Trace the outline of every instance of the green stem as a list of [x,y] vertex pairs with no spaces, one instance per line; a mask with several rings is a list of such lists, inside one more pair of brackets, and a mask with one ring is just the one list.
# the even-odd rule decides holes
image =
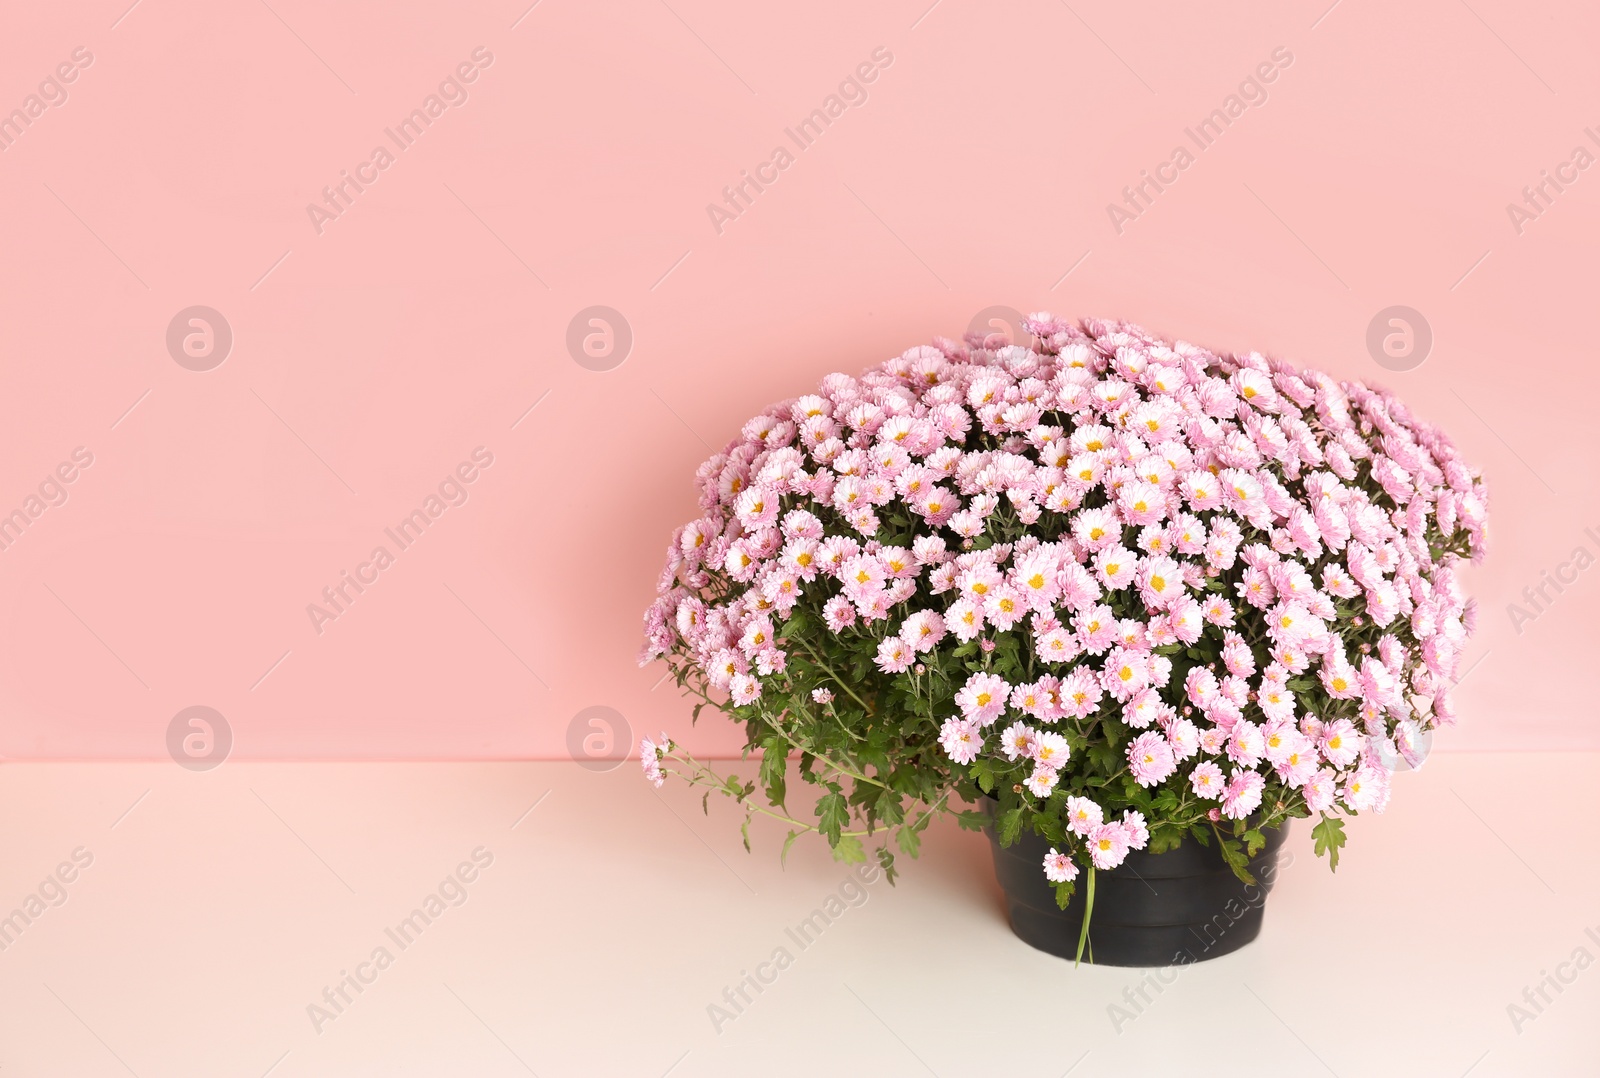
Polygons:
[[780,724],[763,712],[761,716],[764,722],[793,747],[799,751],[810,755],[825,764],[839,774],[844,775],[856,781],[863,782],[885,789],[892,789],[887,784],[880,780],[869,777],[851,768],[846,767],[797,740],[783,729]]
[[865,710],[869,717],[875,715],[875,709],[856,693],[854,689],[834,672],[810,646],[803,638],[797,638],[797,641],[811,657],[812,661],[827,674],[844,691],[854,699]]
[[[683,759],[670,753],[669,758],[692,764],[698,769],[695,773],[671,772],[686,780],[690,785],[717,790],[725,794],[730,794],[726,784],[713,770],[691,759]],[[819,830],[815,825],[808,824],[782,813],[772,811],[741,797],[741,802],[747,810],[756,812],[800,829],[802,833]],[[865,837],[871,833],[866,830],[841,831],[841,836]]]
[[[1088,867],[1088,879],[1086,893],[1085,907],[1075,959],[1075,967],[1080,963],[1087,942],[1095,895],[1096,870],[1091,861]],[[1092,946],[1090,952],[1091,963],[1093,962],[1092,951]]]

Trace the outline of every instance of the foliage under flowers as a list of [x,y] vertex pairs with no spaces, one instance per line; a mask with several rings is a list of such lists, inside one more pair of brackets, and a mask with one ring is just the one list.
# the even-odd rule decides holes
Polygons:
[[[645,660],[666,657],[681,688],[739,720],[762,760],[757,783],[719,775],[663,736],[640,746],[645,772],[658,786],[668,773],[731,796],[752,811],[788,822],[788,841],[816,829],[846,861],[865,858],[864,838],[893,877],[889,839],[912,856],[931,817],[948,810],[976,828],[984,816],[951,803],[994,797],[994,825],[1007,845],[1026,827],[1055,845],[1042,867],[1064,905],[1082,864],[1111,869],[1131,850],[1216,841],[1241,877],[1266,828],[1314,815],[1316,848],[1336,866],[1345,815],[1384,809],[1397,760],[1416,762],[1429,729],[1454,722],[1448,695],[1475,612],[1455,581],[1454,564],[1484,552],[1485,487],[1445,436],[1384,391],[1250,354],[1222,356],[1185,342],[1166,343],[1127,323],[1029,317],[1032,347],[937,339],[856,378],[830,374],[816,393],[770,407],[697,471],[703,515],[676,532],[646,624]],[[813,823],[784,808],[791,753],[801,779],[819,787]]]

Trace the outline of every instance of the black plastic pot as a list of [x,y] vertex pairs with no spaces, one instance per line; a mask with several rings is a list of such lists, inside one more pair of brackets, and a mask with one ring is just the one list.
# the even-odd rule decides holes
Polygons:
[[[1277,854],[1285,839],[1286,825],[1265,832],[1266,844],[1248,866],[1257,884],[1244,884],[1225,863],[1214,839],[1209,847],[1187,837],[1178,848],[1161,854],[1133,850],[1118,868],[1096,872],[1095,898],[1083,960],[1111,966],[1161,967],[1207,960],[1238,950],[1260,934],[1265,900],[1277,872]],[[1015,844],[1003,849],[992,827],[988,829],[998,879],[1004,893],[1008,918],[1015,934],[1033,947],[1067,959],[1076,956],[1086,901],[1088,867],[1082,864],[1073,897],[1064,911],[1056,906],[1054,886],[1046,880],[1042,864],[1051,844],[1026,830]]]

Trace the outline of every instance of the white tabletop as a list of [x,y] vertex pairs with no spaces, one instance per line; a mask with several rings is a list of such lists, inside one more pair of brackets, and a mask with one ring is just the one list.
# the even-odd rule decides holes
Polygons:
[[[0,783],[0,912],[28,906],[0,956],[0,1074],[85,1076],[560,1075],[1065,1075],[1588,1075],[1600,1073],[1600,969],[1564,965],[1580,950],[1600,960],[1600,863],[1592,844],[1596,755],[1436,754],[1420,773],[1400,775],[1387,816],[1354,822],[1337,876],[1311,854],[1309,828],[1291,834],[1260,939],[1239,953],[1186,969],[1135,1008],[1141,971],[1073,966],[1019,944],[1004,921],[985,837],[940,823],[894,889],[880,881],[858,891],[823,849],[802,840],[780,869],[781,830],[756,824],[747,856],[730,806],[713,801],[709,820],[687,788],[651,791],[631,761],[605,774],[566,764],[228,764],[205,774],[157,764],[7,765]],[[748,970],[772,980],[731,1018],[716,1014]],[[444,885],[432,919],[391,934],[477,850],[478,862]],[[836,917],[808,942],[794,930],[833,895]],[[370,981],[333,1008],[342,971]],[[1534,1009],[1546,973],[1572,980]],[[392,961],[364,966],[381,947]]]

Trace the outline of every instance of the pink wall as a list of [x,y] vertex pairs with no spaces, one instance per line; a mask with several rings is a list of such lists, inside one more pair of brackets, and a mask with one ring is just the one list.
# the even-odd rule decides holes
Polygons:
[[[1454,434],[1491,476],[1495,535],[1490,561],[1469,579],[1484,608],[1451,748],[1600,747],[1589,695],[1600,571],[1589,572],[1518,634],[1505,607],[1580,544],[1600,555],[1600,502],[1593,477],[1593,254],[1600,231],[1600,170],[1586,170],[1519,234],[1505,207],[1600,131],[1600,78],[1590,54],[1600,17],[1583,5],[1340,2],[1157,8],[1083,2],[745,5],[688,0],[598,6],[557,0],[474,3],[441,15],[429,5],[190,4],[106,2],[27,6],[0,40],[0,111],[18,107],[82,45],[65,102],[32,119],[0,154],[0,312],[6,339],[0,410],[0,515],[17,508],[80,445],[94,460],[0,557],[0,752],[9,757],[161,757],[175,713],[202,704],[225,716],[238,758],[566,756],[571,720],[589,706],[614,707],[635,730],[687,731],[687,707],[633,659],[667,532],[690,514],[692,468],[759,406],[941,334],[956,335],[986,305],[1121,317],[1222,349],[1253,348],[1391,386]],[[1391,304],[1422,311],[1434,335],[1426,363],[1391,373],[1368,355],[1367,324]],[[579,366],[565,344],[574,313],[595,304],[622,311],[634,337],[625,363],[604,372]],[[220,367],[194,372],[168,354],[168,323],[193,304],[222,312],[234,339]],[[494,458],[410,550],[384,537],[481,445]],[[1185,134],[1282,47],[1266,97],[1202,151]],[[784,134],[864,62],[874,64],[868,96],[801,151]],[[396,560],[319,634],[305,608],[382,543]],[[1114,229],[1106,205],[1185,144],[1196,158],[1139,218]],[[719,234],[705,206],[787,144],[796,160]],[[386,144],[395,159],[319,234],[305,207]],[[474,81],[406,150],[385,135],[465,61]],[[737,745],[715,719],[689,740],[705,751]]]

